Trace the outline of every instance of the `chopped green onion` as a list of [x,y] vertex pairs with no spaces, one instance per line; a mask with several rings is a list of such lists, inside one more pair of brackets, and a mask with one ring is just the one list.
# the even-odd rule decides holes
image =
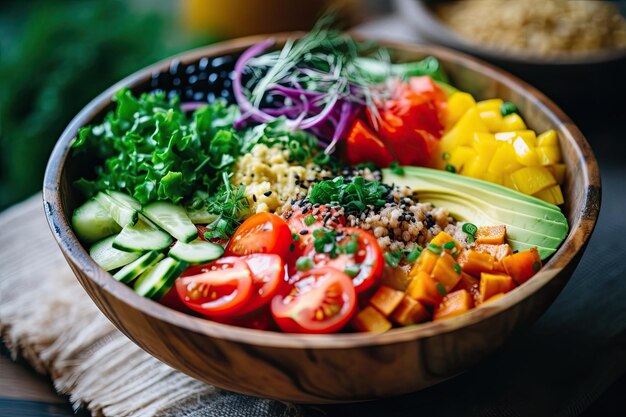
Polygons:
[[444,249],[451,250],[457,247],[454,241],[448,241],[450,242],[446,242],[443,246]]
[[419,257],[420,256],[422,251],[421,248],[418,247],[414,249],[406,255],[406,260],[408,263],[412,263],[416,262]]
[[454,269],[457,274],[461,274],[462,273],[462,269],[458,263],[454,263],[453,267]]
[[400,165],[397,161],[393,161],[389,166],[389,167],[394,174],[402,176],[405,174],[404,168],[400,166]]
[[510,102],[504,102],[500,107],[500,111],[503,117],[504,116],[505,116],[516,113],[519,113],[517,106],[514,103]]
[[471,223],[464,223],[462,227],[462,231],[467,234],[474,236],[478,229],[477,226]]
[[445,294],[447,293],[445,288],[442,283],[438,282],[436,286],[438,292],[443,296],[447,295]]
[[427,249],[434,254],[437,255],[441,254],[443,249],[442,248],[441,246],[431,243],[429,243],[426,248]]
[[311,214],[309,214],[304,218],[304,222],[307,226],[311,226],[312,225],[317,221],[315,217]]
[[313,262],[311,258],[304,256],[302,256],[297,259],[296,264],[296,268],[300,271],[306,271],[310,269],[314,266]]
[[349,254],[355,254],[358,250],[358,234],[353,234],[350,239],[350,240],[344,247],[345,252]]
[[352,278],[356,277],[358,274],[360,270],[360,266],[357,264],[353,264],[355,265],[349,265],[344,268],[344,273]]
[[442,155],[442,160],[446,161],[447,160],[449,159],[451,155],[447,152],[443,152]]
[[298,241],[299,239],[299,235],[295,233],[292,233],[292,240],[294,241]]
[[398,251],[394,252],[386,252],[384,255],[385,260],[387,265],[391,267],[397,267],[402,259],[403,253],[402,251]]
[[456,169],[454,165],[448,164],[445,165],[445,170],[452,173],[456,173]]

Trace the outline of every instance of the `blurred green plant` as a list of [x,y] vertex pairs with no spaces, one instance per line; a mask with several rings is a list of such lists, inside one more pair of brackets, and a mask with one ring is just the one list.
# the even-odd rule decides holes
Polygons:
[[20,200],[40,189],[47,159],[56,141],[73,116],[94,97],[116,81],[144,66],[174,53],[209,42],[209,39],[195,39],[184,35],[173,18],[176,13],[169,13],[165,8],[149,11],[134,8],[126,2],[118,0],[18,1],[9,2],[3,1],[0,6],[0,78],[2,82],[0,89],[0,209]]

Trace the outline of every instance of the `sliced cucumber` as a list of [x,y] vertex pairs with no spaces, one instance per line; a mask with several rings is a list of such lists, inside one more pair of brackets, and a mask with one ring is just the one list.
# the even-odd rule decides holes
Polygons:
[[182,243],[181,241],[177,241],[169,251],[169,256],[170,256],[178,260],[193,264],[198,264],[212,261],[222,256],[224,252],[223,247],[219,245],[199,239],[197,239],[189,243]]
[[142,296],[150,298],[158,299],[164,295],[172,286],[176,278],[182,273],[186,266],[185,263],[181,262],[169,257],[167,257],[149,268],[140,275],[133,287],[135,292]]
[[82,241],[89,243],[97,241],[103,238],[119,232],[121,228],[109,214],[109,211],[93,198],[91,198],[75,210],[72,216],[72,225],[75,232]]
[[160,261],[164,256],[163,254],[156,251],[150,251],[134,261],[120,269],[118,272],[113,275],[116,280],[126,283],[129,283],[138,276],[150,267]]
[[117,191],[109,190],[105,192],[111,197],[132,209],[139,211],[141,210],[141,203],[130,195]]
[[99,266],[107,271],[122,267],[136,260],[142,255],[141,252],[127,252],[118,250],[113,247],[113,242],[117,236],[114,235],[101,240],[90,247],[90,255]]
[[133,252],[137,251],[142,252],[152,250],[160,251],[165,249],[171,244],[173,240],[171,236],[158,228],[141,214],[139,221],[134,225],[128,225],[123,228],[120,234],[118,234],[113,243],[113,247],[119,250]]
[[124,227],[130,224],[135,224],[138,219],[138,211],[102,192],[98,192],[94,198],[104,207],[107,209],[110,215],[120,226]]
[[200,224],[205,225],[213,222],[219,217],[217,214],[211,213],[207,211],[206,207],[203,207],[195,209],[191,207],[187,207],[186,211],[189,218],[194,224]]
[[187,244],[198,237],[198,232],[195,226],[189,218],[184,208],[170,202],[158,201],[149,204],[142,208],[143,214],[178,240]]

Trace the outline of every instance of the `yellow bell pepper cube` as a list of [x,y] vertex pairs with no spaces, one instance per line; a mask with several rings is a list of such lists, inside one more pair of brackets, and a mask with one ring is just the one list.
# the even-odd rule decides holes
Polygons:
[[481,111],[480,116],[482,120],[488,128],[490,132],[497,132],[501,131],[502,127],[503,118],[499,110],[488,110],[486,111]]
[[477,102],[476,105],[478,109],[481,113],[485,111],[496,111],[501,114],[500,112],[500,108],[504,102],[503,101],[502,99],[496,98],[494,99],[490,99]]
[[476,102],[471,94],[458,91],[449,96],[447,103],[446,126],[449,127],[455,124],[465,113],[469,109],[475,106]]
[[477,155],[477,156],[467,161],[460,172],[462,175],[480,179],[483,179],[489,165],[489,159]]
[[490,172],[489,171],[483,174],[483,179],[485,180],[493,183],[502,185],[503,183],[503,174]]
[[520,130],[516,131],[504,131],[495,133],[494,136],[496,140],[511,143],[519,136],[523,138],[529,145],[533,147],[537,146],[537,140],[536,133],[532,130]]
[[444,134],[440,142],[440,147],[441,151],[450,153],[459,146],[465,145],[469,143],[474,132],[488,132],[489,130],[482,120],[476,107],[472,107],[467,110],[459,120],[448,132]]
[[528,166],[533,166],[540,165],[540,159],[537,153],[533,147],[525,140],[519,135],[513,142],[513,147],[515,151],[517,161],[522,164]]
[[545,132],[541,133],[537,138],[537,146],[557,146],[557,148],[559,144],[558,142],[558,138],[557,134],[555,130],[550,129]]
[[566,169],[566,165],[561,163],[558,164],[556,164],[545,167],[552,173],[556,180],[558,184],[563,184],[565,177]]
[[448,164],[454,167],[456,172],[460,172],[467,161],[473,158],[478,155],[476,151],[472,147],[466,146],[460,146],[453,150],[448,159],[443,162],[444,166]]
[[527,129],[526,125],[521,117],[517,113],[513,113],[503,117],[503,121],[502,125],[504,130],[508,131],[517,130],[523,130]]
[[516,188],[521,192],[525,194],[532,195],[538,192],[556,184],[556,180],[555,179],[547,168],[540,166],[528,166],[515,171],[511,174],[511,178]]
[[545,201],[556,205],[560,205],[564,203],[564,199],[560,185],[556,184],[558,185],[551,186],[532,195],[541,199]]
[[517,186],[515,184],[512,179],[510,174],[503,174],[502,181],[502,185],[515,190],[518,190]]
[[517,161],[515,150],[512,145],[506,142],[501,142],[498,147],[492,158],[488,167],[488,172],[507,174],[524,166]]
[[473,136],[471,143],[473,148],[478,154],[482,158],[490,161],[498,147],[498,143],[495,139],[494,135],[490,133],[482,132],[475,132]]
[[558,146],[539,146],[535,149],[539,158],[541,165],[552,165],[561,162],[561,155],[560,150]]

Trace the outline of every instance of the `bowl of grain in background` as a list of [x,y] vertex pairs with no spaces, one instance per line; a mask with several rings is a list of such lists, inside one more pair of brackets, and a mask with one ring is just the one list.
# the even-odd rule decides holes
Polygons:
[[482,58],[506,69],[542,90],[570,113],[579,114],[595,110],[600,111],[602,106],[589,106],[590,101],[600,101],[604,105],[615,105],[626,90],[626,1],[528,0],[518,2],[503,0],[446,0],[442,1],[394,0],[399,14],[413,26],[420,37],[427,41],[447,46]]

